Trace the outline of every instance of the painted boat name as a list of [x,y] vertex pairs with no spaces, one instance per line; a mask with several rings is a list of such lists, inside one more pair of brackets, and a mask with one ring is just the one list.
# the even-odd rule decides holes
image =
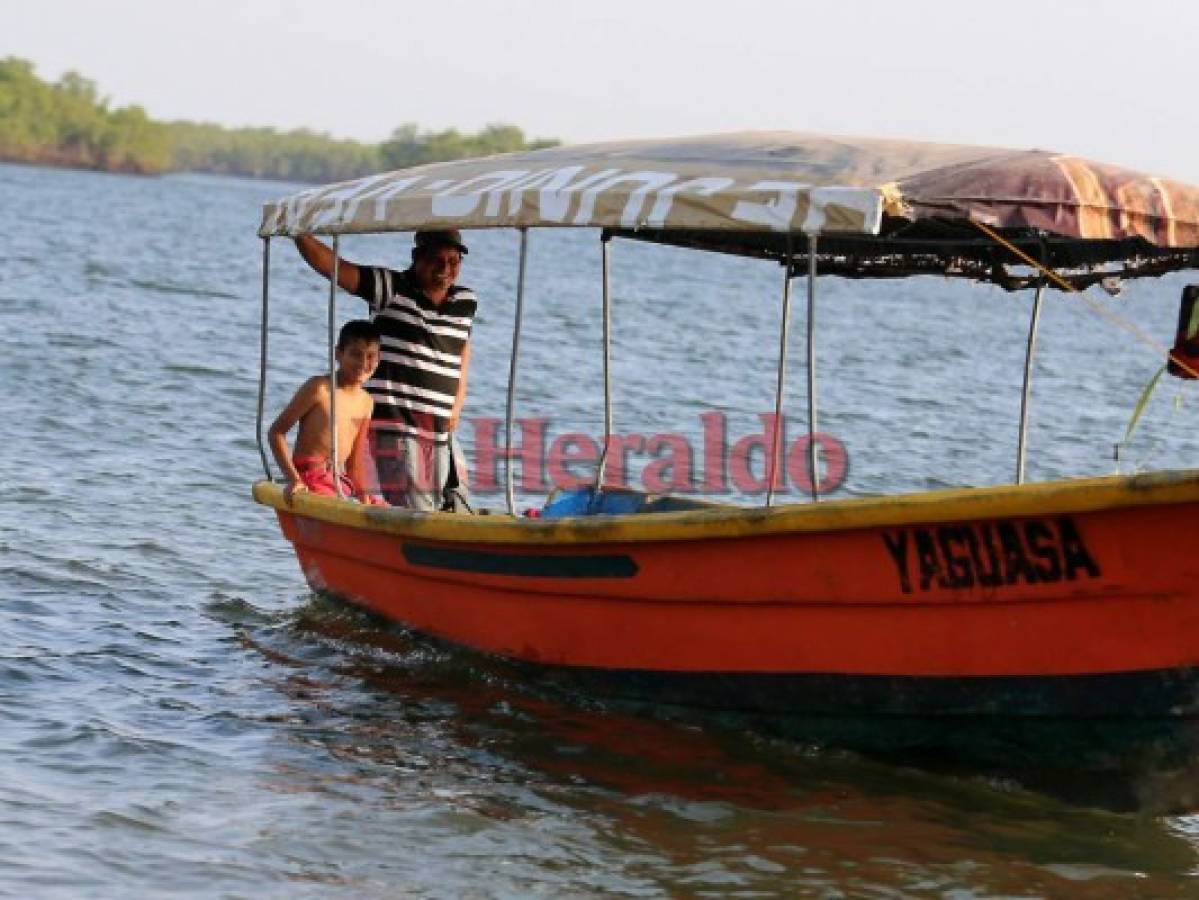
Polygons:
[[1048,583],[1100,577],[1101,570],[1070,516],[1050,520],[1004,521],[993,523],[946,525],[908,528],[883,532],[882,539],[896,568],[901,592],[928,591],[934,587],[956,589]]

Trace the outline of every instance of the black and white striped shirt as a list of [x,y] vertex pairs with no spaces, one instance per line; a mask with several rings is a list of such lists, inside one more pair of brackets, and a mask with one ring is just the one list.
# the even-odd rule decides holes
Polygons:
[[358,294],[369,303],[372,320],[381,333],[380,363],[374,376],[364,385],[375,401],[372,426],[377,429],[427,439],[443,444],[448,438],[448,423],[461,379],[462,354],[470,336],[478,300],[469,288],[453,285],[443,301],[435,305],[413,282],[409,273],[361,265]]

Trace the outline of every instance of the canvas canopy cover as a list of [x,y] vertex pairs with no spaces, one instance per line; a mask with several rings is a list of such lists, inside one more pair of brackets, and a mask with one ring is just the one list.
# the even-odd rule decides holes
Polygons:
[[800,266],[808,249],[807,235],[816,235],[820,271],[851,276],[958,275],[1019,287],[1034,277],[1014,271],[1017,258],[977,227],[983,224],[1080,285],[1111,275],[1134,277],[1199,266],[1199,188],[1059,153],[775,132],[765,132],[568,146],[416,167],[303,191],[265,206],[259,236],[413,231],[425,228],[596,227],[621,236],[732,253],[792,259]]

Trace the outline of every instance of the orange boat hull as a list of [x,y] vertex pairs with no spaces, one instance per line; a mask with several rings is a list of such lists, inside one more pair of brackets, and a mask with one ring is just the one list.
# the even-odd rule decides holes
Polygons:
[[1199,516],[1199,476],[1160,479],[1097,479],[1060,488],[1012,487],[769,510],[725,510],[667,515],[612,517],[610,522],[525,523],[505,517],[461,527],[400,511],[333,513],[352,504],[308,498],[293,508],[274,502],[278,488],[260,483],[255,494],[274,507],[309,582],[421,632],[489,654],[645,688],[657,698],[685,703],[795,712],[853,712],[1175,715],[1199,712]]

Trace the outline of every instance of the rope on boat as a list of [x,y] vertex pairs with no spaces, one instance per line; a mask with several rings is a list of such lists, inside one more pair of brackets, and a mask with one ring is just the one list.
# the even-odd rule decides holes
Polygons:
[[[989,237],[1039,272],[1063,290],[1078,296],[1099,316],[1153,349],[1159,356],[1164,355],[1193,377],[1199,378],[1199,372],[1173,354],[1170,349],[1137,326],[1096,301],[1083,290],[1078,289],[1042,263],[1020,249],[983,223],[972,220],[972,224]],[[1120,451],[1121,446],[1128,444],[1136,425],[1149,401],[1151,395],[1166,367],[1164,363],[1142,391],[1126,429],[1123,439],[1115,445],[1115,457],[1118,465],[1121,458]],[[1181,387],[1173,403],[1173,409],[1176,414],[1181,405]],[[1152,453],[1161,445],[1159,441],[1146,452]],[[1137,466],[1147,461],[1147,456]]]
[[1199,379],[1199,372],[1173,354],[1170,349],[1142,329],[1107,308],[1092,298],[1084,291],[1078,289],[1049,268],[1001,236],[988,226],[980,222],[971,220],[972,224],[993,240],[1008,250],[1028,265],[1041,273],[1064,291],[1078,295],[1097,315],[1130,334],[1137,340],[1152,348],[1155,352],[1172,360],[1181,368],[1193,377]]

